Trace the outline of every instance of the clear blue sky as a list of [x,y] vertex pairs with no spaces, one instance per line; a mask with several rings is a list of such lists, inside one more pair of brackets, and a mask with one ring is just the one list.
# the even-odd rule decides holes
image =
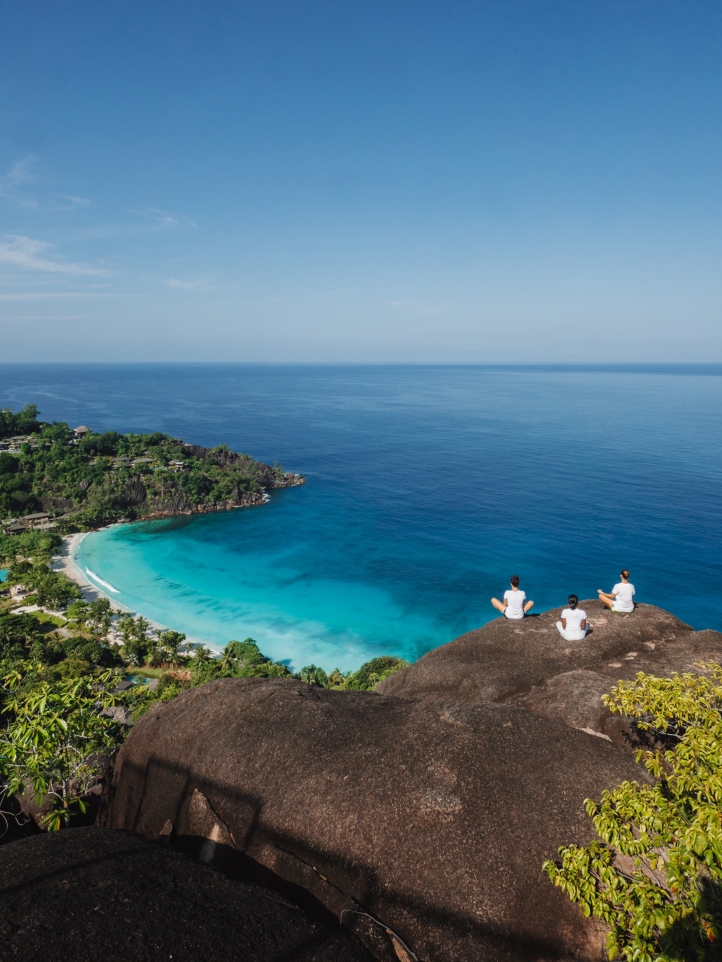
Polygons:
[[64,1],[3,4],[0,22],[0,360],[560,361],[722,360],[722,3],[631,0],[502,2],[342,2]]

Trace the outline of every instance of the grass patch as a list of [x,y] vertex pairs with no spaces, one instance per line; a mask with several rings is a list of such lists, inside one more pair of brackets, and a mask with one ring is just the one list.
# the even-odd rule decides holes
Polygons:
[[65,619],[45,612],[34,612],[33,614],[37,621],[43,624],[50,624],[56,627],[62,627],[67,625],[68,623]]

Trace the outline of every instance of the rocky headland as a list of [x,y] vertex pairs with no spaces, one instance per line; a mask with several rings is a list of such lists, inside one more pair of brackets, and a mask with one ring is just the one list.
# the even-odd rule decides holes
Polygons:
[[580,607],[587,612],[591,629],[583,641],[564,642],[555,626],[562,609],[556,609],[515,622],[501,617],[430,652],[410,666],[378,684],[378,693],[435,701],[452,698],[463,703],[487,703],[515,705],[590,733],[602,735],[630,751],[639,747],[639,735],[626,718],[607,710],[600,699],[619,679],[631,679],[640,671],[666,678],[674,672],[693,671],[698,663],[722,660],[722,633],[710,630],[698,632],[662,608],[641,604],[630,614],[612,613],[596,599],[580,601]]
[[211,683],[154,708],[137,724],[119,753],[102,817],[104,825],[154,838],[161,836],[223,868],[239,868],[267,884],[298,895],[342,920],[380,962],[487,962],[505,960],[599,959],[603,944],[603,927],[584,917],[542,874],[540,865],[564,843],[586,844],[594,833],[582,803],[627,779],[648,779],[631,755],[636,732],[605,709],[600,698],[619,680],[644,670],[658,675],[695,668],[700,661],[722,661],[722,633],[695,631],[667,612],[642,604],[631,615],[613,615],[593,601],[584,603],[593,629],[583,642],[565,643],[554,628],[558,610],[513,623],[501,618],[438,649],[382,682],[375,692],[335,692],[284,679],[239,679]]

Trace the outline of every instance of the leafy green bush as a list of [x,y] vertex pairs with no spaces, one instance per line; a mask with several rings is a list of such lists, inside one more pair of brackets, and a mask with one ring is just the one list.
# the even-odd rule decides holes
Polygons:
[[384,679],[402,668],[407,667],[409,663],[399,658],[392,656],[381,656],[365,663],[355,672],[341,672],[337,667],[328,676],[324,669],[313,665],[305,666],[296,677],[308,684],[339,690],[371,690]]
[[[43,820],[47,828],[56,829],[69,820],[74,811],[85,811],[84,797],[97,782],[104,769],[103,758],[113,752],[121,738],[118,723],[100,714],[100,708],[106,708],[119,701],[113,690],[115,682],[109,672],[96,681],[85,677],[52,683],[36,678],[42,674],[42,665],[31,665],[7,674],[0,684],[4,702],[5,729],[0,730],[0,802],[8,795],[31,793],[38,804],[49,803],[49,809]],[[28,675],[32,676],[32,684],[28,685]]]
[[280,663],[273,662],[261,652],[257,644],[251,637],[243,642],[233,641],[228,643],[218,659],[211,658],[209,652],[201,646],[196,649],[192,664],[192,684],[197,685],[220,678],[271,677],[292,677],[288,668]]
[[606,941],[610,958],[620,957],[630,962],[654,962],[719,958],[718,941],[722,932],[722,667],[706,665],[707,675],[676,674],[669,680],[639,673],[634,681],[620,683],[604,700],[610,709],[636,719],[638,727],[668,746],[636,753],[655,780],[653,785],[625,782],[613,791],[604,792],[599,804],[587,799],[585,804],[599,837],[587,846],[563,846],[556,861],[545,861],[543,871],[581,908],[582,914],[602,919],[611,927]]
[[312,664],[301,669],[298,675],[299,680],[313,686],[329,688],[329,679],[324,669]]
[[7,535],[0,533],[0,562],[10,565],[20,559],[31,559],[38,562],[47,562],[53,554],[57,552],[62,542],[61,538],[57,533],[50,531],[27,531],[17,535]]
[[37,419],[39,412],[36,404],[30,403],[16,413],[9,409],[0,410],[0,438],[11,437],[17,435],[35,433],[40,430],[40,425]]
[[82,598],[80,588],[63,574],[52,570],[48,565],[42,562],[32,564],[26,561],[16,561],[11,565],[7,579],[9,585],[23,585],[34,595],[34,602],[42,607],[63,608],[75,599]]
[[364,664],[355,672],[346,678],[345,689],[350,690],[367,690],[372,689],[381,681],[398,671],[408,666],[408,662],[400,658],[391,656],[380,656]]

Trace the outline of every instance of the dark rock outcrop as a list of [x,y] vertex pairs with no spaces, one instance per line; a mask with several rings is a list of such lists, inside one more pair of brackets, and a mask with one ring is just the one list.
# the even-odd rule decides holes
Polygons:
[[75,502],[70,498],[66,498],[50,495],[46,495],[41,498],[42,511],[49,512],[70,511],[75,508]]
[[[592,832],[582,801],[629,778],[646,779],[645,773],[618,747],[549,719],[542,726],[539,716],[522,708],[487,704],[433,703],[366,692],[335,692],[288,680],[235,679],[216,682],[189,691],[166,704],[154,706],[135,726],[117,757],[104,824],[157,837],[171,822],[178,844],[202,840],[207,858],[226,858],[229,852],[242,852],[279,879],[300,886],[353,928],[379,959],[408,962],[416,956],[425,962],[508,962],[599,959],[602,934],[541,872],[541,863],[563,843],[588,841]],[[358,912],[367,912],[382,924],[376,924]]]
[[206,458],[209,450],[203,446],[190,444],[183,444],[183,451],[187,456],[194,457],[201,460]]
[[146,501],[147,496],[147,492],[140,475],[136,475],[133,479],[126,484],[124,491],[126,503],[135,507],[142,504]]
[[98,962],[150,962],[170,958],[177,962],[281,962],[371,962],[367,952],[339,927],[322,924],[276,894],[237,880],[229,879],[162,844],[108,829],[80,828],[17,841],[0,848],[0,959],[22,962]]
[[194,503],[187,499],[182,489],[174,489],[166,492],[163,496],[150,498],[145,502],[141,514],[142,520],[147,520],[185,514],[190,515],[230,510],[236,508],[263,504],[264,500],[263,494],[259,492],[236,493],[233,501]]
[[630,750],[638,746],[638,737],[631,722],[606,710],[600,699],[618,680],[632,678],[640,671],[667,677],[673,672],[692,671],[702,661],[722,662],[722,632],[695,631],[667,611],[648,605],[640,605],[630,614],[612,613],[596,600],[585,600],[579,604],[588,614],[592,630],[582,642],[564,642],[555,626],[562,608],[516,622],[501,617],[425,655],[415,663],[381,682],[376,691],[431,701],[454,699],[464,703],[485,702],[515,704],[580,729],[598,732]]

